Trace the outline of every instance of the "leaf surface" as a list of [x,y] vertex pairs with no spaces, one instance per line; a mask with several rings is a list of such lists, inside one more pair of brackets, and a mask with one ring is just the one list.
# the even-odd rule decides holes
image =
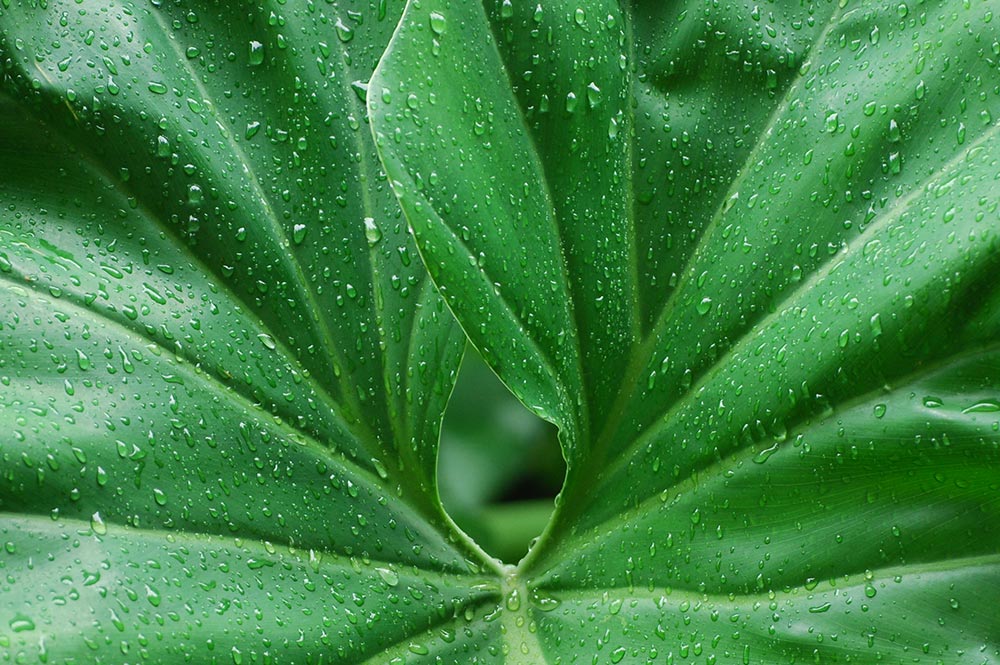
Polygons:
[[365,117],[364,88],[402,8],[270,4],[255,8],[134,3],[13,3],[0,7],[4,95],[0,116],[0,424],[3,428],[0,549],[0,655],[11,660],[85,661],[384,662],[399,654],[463,652],[489,641],[488,630],[463,631],[500,588],[487,574],[496,566],[453,527],[437,501],[435,470],[439,425],[466,340],[426,276],[375,154]]
[[535,630],[529,641],[507,632],[510,653],[524,646],[529,662],[635,662],[691,657],[709,662],[990,662],[1000,657],[995,616],[978,598],[998,589],[998,484],[997,243],[998,114],[996,2],[624,3],[458,3],[411,1],[370,86],[369,105],[377,145],[432,277],[474,343],[520,400],[560,426],[569,471],[555,519],[516,574]]

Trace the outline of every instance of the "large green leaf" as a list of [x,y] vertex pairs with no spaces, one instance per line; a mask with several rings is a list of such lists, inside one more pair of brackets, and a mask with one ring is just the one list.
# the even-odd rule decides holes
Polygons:
[[[10,661],[87,662],[591,663],[1000,662],[1000,619],[992,606],[1000,584],[1000,297],[991,277],[997,267],[1000,41],[995,2],[649,2],[458,2],[265,4],[0,1],[0,419],[7,432],[0,445],[0,657]],[[445,302],[500,377],[529,408],[558,424],[569,471],[557,513],[544,536],[517,568],[500,566],[455,528],[439,503],[435,470],[439,427],[465,341]],[[406,224],[443,296],[426,278]],[[376,142],[406,219],[381,173]]]
[[990,605],[1000,588],[1000,294],[993,276],[1000,264],[997,190],[1000,104],[1000,3],[991,1],[791,2],[543,2],[412,0],[370,86],[368,101],[377,145],[430,273],[470,337],[525,405],[559,425],[569,471],[553,523],[507,584],[536,602],[521,605],[504,627],[509,662],[797,662],[990,663],[1000,661],[1000,617]]
[[0,121],[0,457],[0,660],[54,662],[387,662],[399,653],[462,653],[488,642],[489,625],[474,632],[462,626],[496,604],[495,564],[451,527],[437,500],[435,470],[439,424],[466,341],[426,277],[375,153],[364,109],[365,85],[395,26],[402,6],[288,4],[4,2],[0,6],[0,56],[4,76]]

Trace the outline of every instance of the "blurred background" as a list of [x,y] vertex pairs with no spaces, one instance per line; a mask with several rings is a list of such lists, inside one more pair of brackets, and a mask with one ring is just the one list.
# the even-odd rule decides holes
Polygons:
[[486,365],[473,347],[469,344],[444,421],[439,460],[439,484],[443,504],[458,525],[490,554],[508,563],[516,563],[526,552],[531,542],[544,528],[553,509],[553,501],[562,484],[565,468],[558,444],[556,428],[535,416],[522,406]]

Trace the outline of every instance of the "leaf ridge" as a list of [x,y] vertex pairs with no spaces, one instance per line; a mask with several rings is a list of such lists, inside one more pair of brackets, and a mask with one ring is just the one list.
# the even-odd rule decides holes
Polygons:
[[[247,317],[262,331],[269,334],[278,351],[288,360],[298,362],[295,355],[283,340],[226,282],[195,253],[184,251],[184,258],[201,273],[215,277],[211,285],[223,292],[234,302],[243,305],[239,311]],[[141,198],[133,192],[123,180],[111,177],[105,165],[89,151],[81,149],[75,154],[81,162],[85,162],[92,172],[124,197],[137,201],[135,212],[172,237],[179,240],[176,231],[143,203]],[[358,420],[353,422],[344,416],[342,406],[338,404],[325,386],[318,382],[311,372],[302,372],[303,379],[312,387],[315,394],[327,404],[330,413],[343,431],[350,434],[356,443],[372,455],[377,452],[369,448],[374,442],[370,432],[363,429],[359,432]],[[181,356],[204,372],[212,374],[221,387],[233,390],[232,386],[227,386],[215,370],[206,370],[198,357],[189,353],[186,346],[181,346]],[[155,343],[169,353],[177,355],[177,349],[169,349],[146,337],[138,326],[121,319],[114,319],[103,315],[99,317],[116,323],[125,329],[133,331],[140,337]],[[71,289],[64,289],[65,293],[70,294],[82,310],[91,311],[79,303],[85,302],[83,296]],[[46,123],[45,127],[60,136],[63,140],[67,140],[60,130]],[[21,274],[25,282],[29,282],[27,274]],[[249,396],[245,395],[246,400],[252,402]],[[242,394],[241,389],[234,389]]]
[[[598,438],[597,449],[601,458],[606,457],[615,429],[619,426],[626,405],[633,400],[642,383],[638,377],[656,352],[657,346],[676,304],[677,298],[683,287],[691,278],[691,270],[684,270],[678,283],[662,307],[653,326],[640,344],[634,348],[624,374],[622,382],[623,389],[610,410],[610,417]],[[757,141],[737,173],[725,195],[721,198],[714,214],[699,236],[699,243],[688,262],[688,266],[692,265],[699,252],[704,250],[704,242],[721,218],[727,203],[750,172],[750,167],[774,130],[783,113],[787,111],[794,99],[799,84],[808,70],[815,50],[820,48],[834,28],[844,17],[839,14],[842,7],[838,5],[832,13],[825,27],[813,42],[810,50],[790,83],[781,102],[775,107]],[[600,467],[601,461],[594,465]]]
[[[265,411],[257,404],[241,393],[221,382],[219,377],[202,369],[201,364],[192,364],[185,356],[180,356],[179,361],[174,366],[197,383],[209,386],[209,393],[220,396],[225,395],[234,406],[246,413],[260,412],[261,417],[256,420],[260,423],[272,425],[294,441],[301,443],[334,464],[346,467],[374,487],[383,487],[383,481],[374,471],[358,464],[345,455],[335,457],[332,450],[320,442],[312,435]],[[82,318],[93,317],[120,331],[124,336],[134,338],[148,344],[153,344],[168,358],[175,354],[156,340],[146,337],[115,319],[97,315],[92,309],[82,305],[74,299],[64,301],[79,312]],[[25,289],[25,285],[11,279],[12,273],[0,273],[0,282],[7,282],[12,286]],[[27,288],[36,298],[43,298],[42,293],[30,281]],[[408,504],[403,504],[408,510],[412,507]]]
[[[558,588],[559,597],[565,599],[585,599],[597,596],[610,595],[614,592],[623,592],[619,597],[626,599],[642,599],[658,601],[672,598],[675,594],[683,597],[683,601],[733,604],[738,600],[758,600],[762,602],[773,601],[773,590],[768,590],[757,593],[735,593],[727,594],[696,592],[690,589],[670,588],[670,594],[658,593],[656,589],[629,587],[606,587],[598,589],[578,588]],[[891,578],[896,576],[919,575],[966,570],[973,568],[1000,566],[1000,554],[982,555],[877,568],[870,571],[875,579]],[[781,589],[782,595],[790,596],[797,592],[804,591],[820,593],[828,590],[832,591],[862,588],[869,582],[863,576],[860,580],[850,583],[846,586],[831,586],[824,588],[809,589],[805,583],[786,589]],[[864,571],[853,571],[847,575],[861,575]]]
[[[583,394],[587,394],[586,374],[583,365],[583,351],[578,332],[578,317],[562,234],[550,185],[533,133],[529,131],[529,126],[523,110],[512,92],[510,105],[515,109],[519,123],[523,130],[521,134],[530,147],[527,156],[532,162],[533,169],[540,177],[538,178],[549,215],[550,225],[558,250],[563,293],[571,325],[566,335],[571,337],[575,351],[575,367],[577,376],[573,377],[578,381]],[[499,37],[496,33],[491,22],[485,17],[485,10],[479,5],[479,10],[490,29],[491,38],[489,42],[506,82],[505,90],[514,90],[513,78],[499,49]],[[586,433],[589,429],[589,405],[585,399],[578,407],[582,410],[575,428],[575,443],[580,444],[586,440]],[[572,405],[573,401],[567,400],[568,404]],[[565,392],[564,386],[559,392]]]
[[[525,347],[537,358],[539,363],[554,380],[558,398],[561,402],[566,400],[564,388],[558,378],[553,361],[533,338],[527,336],[523,337]],[[475,258],[467,244],[439,216],[432,205],[425,209],[428,213],[447,234],[453,238],[455,244],[471,261]],[[501,291],[496,298],[512,321],[520,327],[525,328],[522,318],[515,312],[513,307]],[[482,268],[477,268],[476,273],[484,279],[491,286],[492,282],[488,273]],[[425,264],[431,265],[431,262],[417,243],[417,250]],[[452,315],[457,318],[447,296],[443,299]],[[525,404],[533,412],[536,407]],[[437,281],[431,273],[431,279],[437,285]],[[412,178],[407,175],[408,180],[413,184]]]
[[[662,491],[673,490],[678,493],[696,490],[700,476],[721,476],[726,469],[750,460],[759,452],[750,445],[735,448],[712,462],[693,470],[689,474],[664,487]],[[1000,351],[1000,340],[993,343],[979,346],[950,354],[932,363],[919,366],[911,372],[896,378],[894,382],[894,390],[912,383],[922,378],[931,376],[951,364],[979,356],[984,356]],[[632,518],[644,514],[650,505],[661,505],[659,495],[655,494],[645,498],[632,506],[598,522],[583,531],[569,533],[562,541],[567,545],[577,542],[584,541],[605,530],[613,523],[626,522]],[[848,410],[863,404],[872,398],[884,392],[886,387],[879,385],[844,402],[838,407],[842,410]],[[808,416],[804,416],[789,424],[789,432],[800,431],[809,426]]]
[[[379,350],[383,371],[383,384],[388,392],[388,381],[385,375],[389,367],[388,342],[383,309],[379,304],[380,297],[378,251],[375,245],[368,243],[368,266],[370,270],[372,307],[380,342]],[[408,459],[411,472],[417,472],[421,466],[415,462],[410,453],[411,446],[401,445],[406,438],[400,429],[402,420],[395,407],[396,403],[389,394],[385,405],[389,418],[390,428],[396,441],[389,442],[398,454]],[[364,174],[369,183],[374,183],[373,173],[365,144],[362,138],[362,132],[352,132],[352,137],[359,161],[359,168]],[[353,72],[346,62],[343,67],[348,76],[341,77],[345,98],[363,117],[367,112],[363,103],[358,107],[357,97],[350,88],[349,79],[353,78]],[[374,220],[377,216],[368,187],[361,187],[361,195],[362,205],[366,218]]]
[[[751,338],[753,334],[761,332],[785,313],[789,303],[810,290],[842,264],[845,257],[864,245],[871,233],[896,221],[908,210],[908,206],[925,193],[929,185],[933,184],[945,172],[958,166],[977,148],[998,133],[1000,125],[999,121],[980,136],[964,151],[959,153],[925,179],[904,196],[896,200],[884,211],[883,215],[871,223],[839,252],[831,257],[787,294],[773,311],[748,328],[728,348],[734,349]],[[651,438],[658,436],[663,429],[671,425],[671,416],[686,403],[685,397],[697,395],[700,388],[710,382],[719,371],[725,367],[725,361],[729,359],[728,354],[721,354],[705,371],[684,397],[674,401],[662,415],[657,418],[657,422],[637,436],[616,459],[603,469],[611,473],[628,463],[628,457],[641,447]]]
[[[630,95],[625,105],[626,131],[626,153],[623,179],[624,183],[625,209],[628,215],[627,226],[628,233],[630,290],[634,299],[631,309],[631,340],[642,340],[642,299],[639,287],[639,255],[636,225],[638,217],[637,210],[638,202],[635,195],[635,153],[637,136],[635,115],[637,103]],[[631,0],[619,0],[619,10],[622,14],[628,65],[626,71],[627,89],[630,93],[634,90],[637,62],[637,54],[633,28],[634,14],[628,11],[631,7]]]
[[[335,368],[343,368],[347,366],[343,356],[333,342],[333,336],[325,319],[300,263],[291,249],[292,245],[260,183],[256,173],[250,169],[247,155],[228,129],[216,118],[217,126],[242,166],[254,195],[264,210],[267,227],[278,246],[287,251],[279,253],[283,262],[293,275],[292,285],[303,298],[314,324],[319,327],[319,337],[329,359]],[[177,62],[181,63],[199,94],[215,115],[215,106],[203,84],[184,53],[176,42],[173,34],[166,26],[159,10],[155,7],[149,11],[175,54]],[[345,372],[337,372],[342,395],[357,415],[357,427],[369,429],[361,415],[364,411],[354,392],[353,386],[347,383]],[[368,430],[367,436],[375,440],[375,435]]]
[[[419,570],[421,576],[433,578],[446,583],[467,580],[478,580],[481,585],[495,584],[495,580],[488,576],[474,574],[470,572],[454,572],[420,567],[397,561],[381,559],[368,555],[355,557],[331,550],[321,548],[297,547],[290,543],[281,543],[289,547],[289,555],[310,551],[321,555],[320,565],[354,570],[352,559],[363,559],[366,565],[382,565],[402,571]],[[274,548],[264,544],[271,542],[252,537],[187,529],[158,530],[133,526],[106,519],[109,535],[132,535],[149,540],[176,543],[183,540],[197,541],[217,539],[235,547],[234,541],[239,540],[239,548],[250,546],[259,551],[263,556],[275,557]],[[76,532],[92,531],[91,525],[83,519],[61,517],[55,522],[47,515],[16,512],[5,510],[0,512],[7,520],[31,523],[34,530],[40,532],[53,531],[53,536],[62,537],[67,530],[59,528],[63,523],[77,524]],[[103,535],[95,537],[102,539]]]

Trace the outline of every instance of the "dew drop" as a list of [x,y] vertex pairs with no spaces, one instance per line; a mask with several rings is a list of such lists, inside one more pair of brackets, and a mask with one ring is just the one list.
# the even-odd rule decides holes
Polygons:
[[592,81],[587,87],[587,97],[588,105],[592,110],[600,105],[602,94],[600,88]]
[[574,92],[569,92],[566,97],[565,109],[569,113],[574,113],[578,105],[578,101],[577,97]]
[[34,622],[31,618],[24,614],[18,612],[9,620],[9,625],[12,631],[16,633],[24,632],[34,630],[36,626]]
[[438,12],[431,12],[429,17],[430,27],[434,34],[441,37],[446,31],[447,27],[447,21],[445,16]]
[[980,413],[992,413],[1000,411],[1000,403],[996,400],[983,400],[961,410],[963,414]]
[[374,218],[370,217],[364,218],[365,234],[366,239],[369,245],[372,246],[376,245],[382,238],[382,234],[375,222]]
[[250,66],[258,66],[262,64],[264,60],[264,45],[261,41],[251,40],[248,46],[248,61]]
[[839,124],[839,117],[838,113],[835,112],[828,114],[825,120],[825,130],[829,133],[834,133],[837,131]]
[[388,568],[379,567],[375,570],[384,583],[391,587],[397,586],[399,582],[399,577],[396,572]]
[[96,535],[105,535],[107,532],[107,526],[99,512],[94,512],[90,521],[91,528]]
[[344,43],[350,42],[354,37],[354,29],[338,18],[335,24],[335,30],[339,40]]

